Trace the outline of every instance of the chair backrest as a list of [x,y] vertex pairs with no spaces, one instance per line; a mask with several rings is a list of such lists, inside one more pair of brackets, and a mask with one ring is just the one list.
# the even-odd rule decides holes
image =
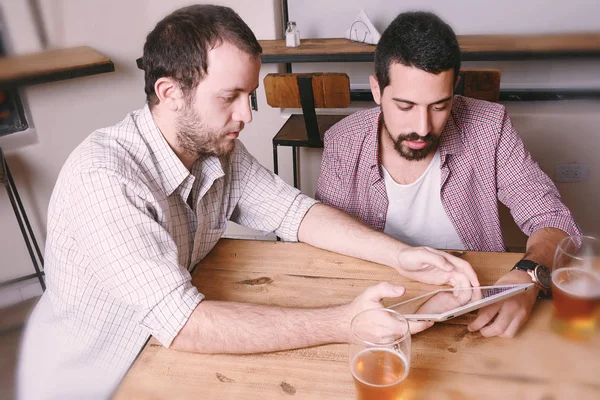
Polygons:
[[455,93],[481,100],[485,100],[493,102],[498,102],[499,98],[501,74],[499,70],[493,69],[461,69],[460,74],[461,79]]
[[271,107],[290,108],[302,108],[302,95],[301,91],[304,82],[310,82],[310,87],[312,90],[314,108],[347,108],[350,104],[350,86],[348,74],[342,73],[294,73],[276,74],[272,73],[265,76],[264,81],[267,102]]
[[267,102],[271,107],[290,108],[302,108],[306,132],[308,141],[311,146],[320,147],[322,143],[315,108],[347,108],[350,104],[350,88],[349,77],[344,73],[290,73],[288,74],[268,74],[264,79],[264,84]]

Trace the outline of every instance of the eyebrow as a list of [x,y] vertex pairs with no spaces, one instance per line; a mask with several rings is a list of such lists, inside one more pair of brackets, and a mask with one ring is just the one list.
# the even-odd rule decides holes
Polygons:
[[[392,98],[393,101],[400,102],[412,105],[416,105],[418,104],[414,102],[409,100],[398,98]],[[430,104],[428,105],[434,105],[438,104],[443,103],[452,99],[452,96],[448,96],[448,97],[441,99]]]
[[[222,92],[244,92],[247,90],[243,88],[232,88],[230,89],[222,89]],[[255,91],[259,88],[260,85],[257,85],[254,89],[249,92],[251,93]]]

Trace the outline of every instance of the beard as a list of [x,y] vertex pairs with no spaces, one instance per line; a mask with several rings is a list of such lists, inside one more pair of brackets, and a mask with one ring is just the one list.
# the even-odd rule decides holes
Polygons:
[[184,109],[180,111],[176,124],[177,134],[177,143],[179,148],[188,156],[197,158],[203,155],[222,157],[227,155],[232,152],[235,146],[235,140],[226,137],[229,132],[238,132],[242,130],[245,125],[241,122],[232,129],[226,127],[222,129],[217,129],[210,126],[206,123],[199,113],[195,110],[191,101],[186,101]]
[[[400,156],[410,161],[418,161],[424,159],[433,149],[437,148],[440,141],[440,135],[429,133],[425,136],[421,136],[415,132],[413,132],[406,134],[401,134],[396,137],[393,137],[385,122],[385,118],[382,111],[382,120],[385,132],[393,143],[395,149]],[[426,146],[421,149],[413,149],[407,146],[403,145],[403,142],[408,141],[419,141],[426,142]]]

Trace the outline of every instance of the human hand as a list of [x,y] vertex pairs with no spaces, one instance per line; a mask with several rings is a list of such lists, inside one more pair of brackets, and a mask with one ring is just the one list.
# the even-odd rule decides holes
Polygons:
[[[404,287],[386,282],[382,283],[369,287],[349,304],[345,305],[345,319],[349,325],[353,317],[363,311],[368,309],[383,308],[381,301],[383,298],[400,297],[406,292]],[[373,326],[381,335],[387,331],[389,335],[397,330],[402,328],[397,321],[390,316],[384,315],[388,318],[381,318],[376,321],[372,321]],[[434,322],[409,321],[410,330],[412,334],[422,331],[432,326]]]
[[430,284],[442,285],[446,284],[456,287],[461,287],[480,286],[476,273],[468,262],[445,252],[428,247],[406,247],[399,251],[397,264],[393,267],[402,275],[411,279]]
[[477,301],[482,298],[482,292],[478,287],[474,289],[456,289],[448,291],[442,291],[437,293],[422,304],[412,313],[417,314],[441,314],[459,307],[463,306],[468,303]]
[[[468,325],[468,330],[474,332],[479,330],[482,336],[487,337],[498,336],[506,338],[510,338],[514,337],[520,328],[526,321],[535,303],[539,290],[536,288],[512,297],[502,302],[492,304],[479,310],[477,318]],[[503,285],[527,283],[531,283],[531,277],[525,272],[518,270],[514,270],[501,277],[494,285]]]

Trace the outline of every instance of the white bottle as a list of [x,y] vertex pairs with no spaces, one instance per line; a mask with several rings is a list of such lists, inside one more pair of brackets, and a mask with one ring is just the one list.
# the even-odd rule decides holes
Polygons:
[[299,36],[297,35],[296,26],[295,22],[291,21],[287,23],[286,34],[285,32],[286,47],[297,47],[299,44]]
[[296,22],[292,22],[294,31],[295,33],[295,45],[296,47],[300,46],[300,32],[298,28],[297,27]]

